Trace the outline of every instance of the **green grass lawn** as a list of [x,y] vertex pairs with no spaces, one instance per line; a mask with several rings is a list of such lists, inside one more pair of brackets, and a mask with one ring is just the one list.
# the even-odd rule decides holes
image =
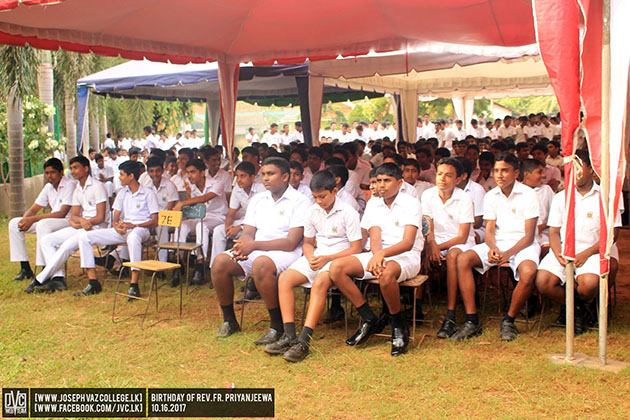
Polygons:
[[[433,336],[438,327],[420,326],[420,335],[427,334],[421,346],[398,358],[389,356],[390,344],[386,338],[373,337],[363,349],[346,347],[343,325],[321,326],[316,329],[311,355],[301,364],[289,364],[279,357],[270,357],[251,342],[265,332],[266,324],[256,322],[267,317],[262,305],[248,305],[242,332],[228,339],[218,339],[215,335],[221,319],[214,291],[204,286],[185,297],[183,317],[178,317],[179,291],[161,283],[159,312],[150,309],[147,324],[162,320],[149,328],[140,328],[140,317],[112,324],[111,317],[113,283],[106,283],[104,293],[80,299],[72,296],[73,291],[83,288],[87,281],[76,259],[70,261],[69,291],[51,295],[22,293],[27,283],[10,281],[19,269],[18,264],[10,263],[6,221],[1,221],[0,237],[5,245],[0,252],[0,333],[0,383],[6,387],[226,387],[233,382],[236,387],[274,387],[276,394],[276,417],[283,419],[392,419],[441,418],[458,419],[623,418],[630,409],[630,368],[617,375],[589,369],[552,365],[546,355],[565,351],[565,337],[562,329],[545,330],[541,337],[536,337],[536,329],[509,343],[500,342],[498,334],[499,321],[484,320],[484,335],[465,343],[436,340]],[[609,331],[608,350],[610,359],[630,361],[629,302],[621,299]],[[597,332],[592,331],[576,339],[576,351],[597,355]],[[129,303],[121,301],[121,314],[131,314],[144,308],[144,302]],[[439,316],[444,311],[444,298],[437,295]],[[547,326],[558,314],[555,307],[545,321]],[[31,234],[29,241],[33,261],[35,238]]]

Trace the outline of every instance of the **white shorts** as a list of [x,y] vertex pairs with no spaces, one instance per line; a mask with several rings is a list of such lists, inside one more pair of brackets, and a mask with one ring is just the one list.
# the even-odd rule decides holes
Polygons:
[[[515,280],[518,281],[519,275],[517,268],[523,261],[532,260],[537,266],[540,258],[540,245],[534,240],[532,244],[520,251],[509,259],[508,263],[514,275]],[[482,263],[482,267],[475,267],[475,270],[482,274],[488,271],[492,267],[497,265],[488,261],[488,257],[489,247],[485,242],[471,248],[478,256]],[[503,252],[511,248],[517,241],[513,240],[508,241],[497,241],[496,243],[499,250]]]
[[[237,262],[241,267],[245,275],[238,277],[242,280],[253,275],[252,269],[254,261],[259,257],[266,256],[272,260],[276,267],[277,275],[289,268],[301,255],[301,246],[292,252],[278,251],[277,250],[271,251],[264,251],[256,250],[249,254],[248,259],[239,261]],[[231,251],[225,251],[224,253],[232,257]]]
[[[418,251],[411,250],[395,256],[385,258],[385,261],[393,261],[399,264],[401,268],[401,273],[397,280],[399,283],[414,277],[419,273],[421,264],[421,253]],[[364,275],[359,279],[362,280],[375,279],[376,277],[371,273],[366,270],[367,264],[374,255],[370,252],[353,255],[353,257],[357,258],[363,267]]]
[[[559,263],[553,252],[549,252],[540,263],[538,269],[547,271],[559,278],[563,286],[566,282],[566,274],[565,267]],[[574,267],[575,277],[585,274],[594,274],[600,276],[599,254],[595,254],[590,256],[581,267]]]
[[329,262],[323,266],[320,270],[315,271],[311,269],[307,259],[304,255],[295,261],[288,269],[296,270],[297,271],[306,277],[307,281],[300,286],[310,288],[319,273],[329,271],[330,266],[332,262]]

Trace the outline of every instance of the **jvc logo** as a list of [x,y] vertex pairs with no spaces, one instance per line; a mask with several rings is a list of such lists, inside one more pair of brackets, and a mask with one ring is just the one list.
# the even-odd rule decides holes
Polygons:
[[21,416],[27,417],[28,415],[27,392],[15,389],[5,389],[3,393],[3,415],[16,417]]

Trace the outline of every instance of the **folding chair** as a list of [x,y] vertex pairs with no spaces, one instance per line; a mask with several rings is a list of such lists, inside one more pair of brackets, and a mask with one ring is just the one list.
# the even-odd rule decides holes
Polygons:
[[[197,238],[197,240],[201,239],[200,243],[192,242],[180,242],[179,237],[179,231],[176,230],[176,241],[157,244],[156,249],[158,252],[162,249],[168,250],[176,252],[177,263],[181,265],[180,256],[180,251],[185,253],[186,279],[186,294],[189,294],[189,272],[190,268],[188,262],[191,253],[197,249],[202,250],[203,242],[204,238]],[[182,209],[182,216],[186,219],[199,219],[199,222],[202,223],[206,213],[206,208],[204,204],[199,203],[189,206],[184,206]],[[177,227],[180,228],[181,222],[181,218]],[[205,256],[204,258],[204,271],[205,269]]]
[[[142,320],[143,324],[151,302],[151,298],[154,287],[155,289],[156,312],[158,309],[158,288],[156,282],[156,273],[170,271],[181,268],[180,263],[172,263],[153,260],[144,260],[135,263],[129,262],[122,263],[124,267],[140,269],[142,271],[149,271],[153,272],[149,292],[146,298],[131,296],[126,293],[118,292],[123,270],[120,271],[114,294],[113,308],[112,313],[112,322],[115,318],[116,300],[118,295],[148,302]],[[182,212],[174,211],[159,211],[158,224],[160,228],[177,227],[181,226],[182,216]],[[182,311],[182,294],[183,288],[180,282],[180,318]]]

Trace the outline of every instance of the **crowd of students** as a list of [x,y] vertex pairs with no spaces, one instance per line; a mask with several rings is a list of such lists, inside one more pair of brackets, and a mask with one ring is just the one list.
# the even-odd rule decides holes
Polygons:
[[[502,341],[517,338],[515,319],[535,290],[563,305],[566,261],[562,255],[564,198],[559,141],[543,137],[543,131],[512,130],[511,118],[505,118],[496,140],[480,132],[449,140],[440,134],[442,121],[434,123],[437,133],[421,132],[417,143],[395,142],[388,138],[335,141],[311,148],[296,139],[288,143],[271,144],[254,141],[241,151],[235,149],[230,163],[219,146],[147,148],[107,148],[104,156],[91,149],[89,157],[79,156],[70,159],[67,176],[61,161],[53,157],[44,164],[44,174],[48,182],[26,214],[9,222],[11,261],[22,263],[15,280],[32,279],[25,292],[67,290],[63,265],[70,256],[80,249],[80,266],[87,270],[88,284],[74,295],[83,296],[102,292],[94,266],[100,263],[112,268],[113,258],[94,258],[93,246],[115,248],[118,261],[140,261],[143,243],[155,231],[159,243],[169,240],[168,230],[155,230],[159,210],[180,210],[185,206],[202,203],[207,207],[204,220],[188,219],[172,234],[184,242],[190,234],[203,246],[194,257],[193,286],[207,283],[214,288],[223,316],[217,335],[225,338],[240,330],[234,311],[234,278],[252,277],[255,288],[268,309],[271,326],[256,342],[269,354],[282,354],[287,361],[299,362],[308,355],[313,332],[323,314],[328,290],[334,287],[356,307],[362,319],[359,328],[345,343],[356,347],[392,323],[391,355],[403,354],[409,345],[409,331],[401,307],[400,283],[419,275],[422,264],[445,268],[448,294],[447,310],[437,337],[464,340],[480,334],[482,329],[475,302],[475,272],[483,274],[494,266],[509,265],[517,282],[499,332]],[[598,291],[599,189],[586,149],[576,153],[576,281],[575,333],[585,332],[588,306]],[[304,326],[298,335],[296,330],[294,288],[301,285],[312,289]],[[363,296],[361,280],[378,279],[383,299],[383,312],[377,316]],[[34,277],[25,246],[25,233],[37,233],[36,265],[44,269]],[[326,314],[325,323],[344,318],[338,295]],[[465,305],[465,323],[458,327],[455,319],[458,294]],[[138,271],[132,269],[128,296],[139,297]],[[613,282],[619,258],[613,246],[610,278]],[[169,283],[174,287],[181,281],[182,272],[176,269]],[[176,257],[162,250],[156,257],[162,261]],[[423,233],[423,219],[428,227]]]

